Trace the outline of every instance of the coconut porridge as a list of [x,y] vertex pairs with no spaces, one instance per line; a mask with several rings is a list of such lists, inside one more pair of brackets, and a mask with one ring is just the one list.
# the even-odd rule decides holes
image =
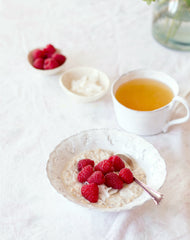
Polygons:
[[[114,189],[103,184],[98,186],[99,188],[99,199],[97,203],[91,203],[87,200],[81,195],[81,191],[82,183],[78,182],[77,177],[78,173],[77,166],[78,161],[86,158],[94,160],[95,165],[101,161],[108,158],[114,154],[114,152],[102,149],[96,149],[94,150],[86,151],[79,154],[73,157],[67,164],[63,170],[62,174],[62,178],[64,186],[70,194],[73,199],[77,199],[81,203],[91,205],[95,206],[93,207],[106,208],[121,207],[131,202],[142,194],[143,190],[141,187],[134,182],[130,184],[124,184],[122,189],[118,190],[119,189]],[[135,177],[146,184],[146,176],[144,171],[139,167],[137,163],[133,161],[134,168],[133,173],[134,177]],[[125,162],[126,169],[131,167]]]

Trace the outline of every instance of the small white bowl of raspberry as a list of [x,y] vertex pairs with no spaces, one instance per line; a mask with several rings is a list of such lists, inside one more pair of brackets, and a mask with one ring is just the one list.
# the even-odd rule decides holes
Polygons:
[[66,59],[66,57],[62,54],[60,50],[56,48],[51,44],[48,44],[46,47],[42,48],[38,48],[31,50],[28,54],[28,61],[32,68],[41,73],[45,75],[53,75],[58,73],[62,71],[65,65]]

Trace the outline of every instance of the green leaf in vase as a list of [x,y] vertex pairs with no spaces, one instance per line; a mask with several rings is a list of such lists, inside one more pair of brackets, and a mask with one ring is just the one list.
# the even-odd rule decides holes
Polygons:
[[[150,3],[155,1],[156,0],[143,0],[147,2],[147,4],[152,4]],[[189,1],[190,0],[188,0],[188,1]]]
[[188,6],[190,6],[190,0],[185,0]]

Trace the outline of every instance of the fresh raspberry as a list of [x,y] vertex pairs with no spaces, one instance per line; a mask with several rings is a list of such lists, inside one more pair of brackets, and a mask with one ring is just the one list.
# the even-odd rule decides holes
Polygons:
[[91,175],[93,172],[93,167],[90,165],[88,165],[84,167],[79,173],[77,177],[78,181],[82,183],[86,181],[87,181],[87,180]]
[[34,60],[33,65],[35,68],[39,69],[43,69],[44,61],[44,59],[42,58],[36,58],[38,59]]
[[66,57],[64,55],[56,53],[55,52],[52,56],[52,58],[56,60],[59,64],[60,65],[61,65],[66,61]]
[[99,189],[97,185],[98,184],[92,183],[85,185],[82,186],[81,191],[82,196],[88,200],[89,201],[93,203],[96,203],[98,201],[99,193]]
[[124,169],[125,165],[123,161],[119,156],[115,155],[112,156],[108,159],[111,161],[114,168],[114,171],[120,171],[123,167]]
[[80,159],[77,165],[78,172],[79,171],[81,171],[85,166],[90,165],[93,167],[94,167],[94,161],[90,159],[82,159],[81,161]]
[[103,160],[96,165],[95,168],[96,171],[100,171],[104,174],[109,173],[107,172],[112,172],[114,170],[112,165],[111,161],[110,161],[106,159],[107,160]]
[[46,58],[47,58],[51,57],[54,52],[55,54],[56,49],[55,48],[52,44],[48,44],[44,49],[44,54]]
[[105,178],[102,172],[100,171],[96,171],[93,173],[92,174],[87,180],[89,183],[97,183],[95,184],[100,185],[104,183],[105,182]]
[[109,187],[111,187],[115,189],[119,189],[123,188],[123,182],[116,173],[110,172],[109,174],[108,172],[105,176],[105,185]]
[[38,58],[44,58],[44,51],[39,49],[36,49],[32,51],[32,55],[33,61],[37,59]]
[[124,182],[128,184],[132,183],[134,181],[134,177],[133,174],[130,169],[126,168],[124,168],[120,170],[119,175],[119,176],[123,181]]
[[59,66],[58,62],[55,60],[51,58],[47,58],[46,60],[45,58],[44,65],[44,69],[47,69],[45,70],[49,69],[53,69]]

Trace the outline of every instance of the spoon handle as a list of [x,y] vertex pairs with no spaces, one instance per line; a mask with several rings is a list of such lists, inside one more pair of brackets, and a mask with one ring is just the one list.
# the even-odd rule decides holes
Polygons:
[[163,194],[160,193],[154,190],[150,187],[145,184],[139,180],[135,178],[134,177],[134,181],[139,185],[151,196],[157,206],[163,198]]

